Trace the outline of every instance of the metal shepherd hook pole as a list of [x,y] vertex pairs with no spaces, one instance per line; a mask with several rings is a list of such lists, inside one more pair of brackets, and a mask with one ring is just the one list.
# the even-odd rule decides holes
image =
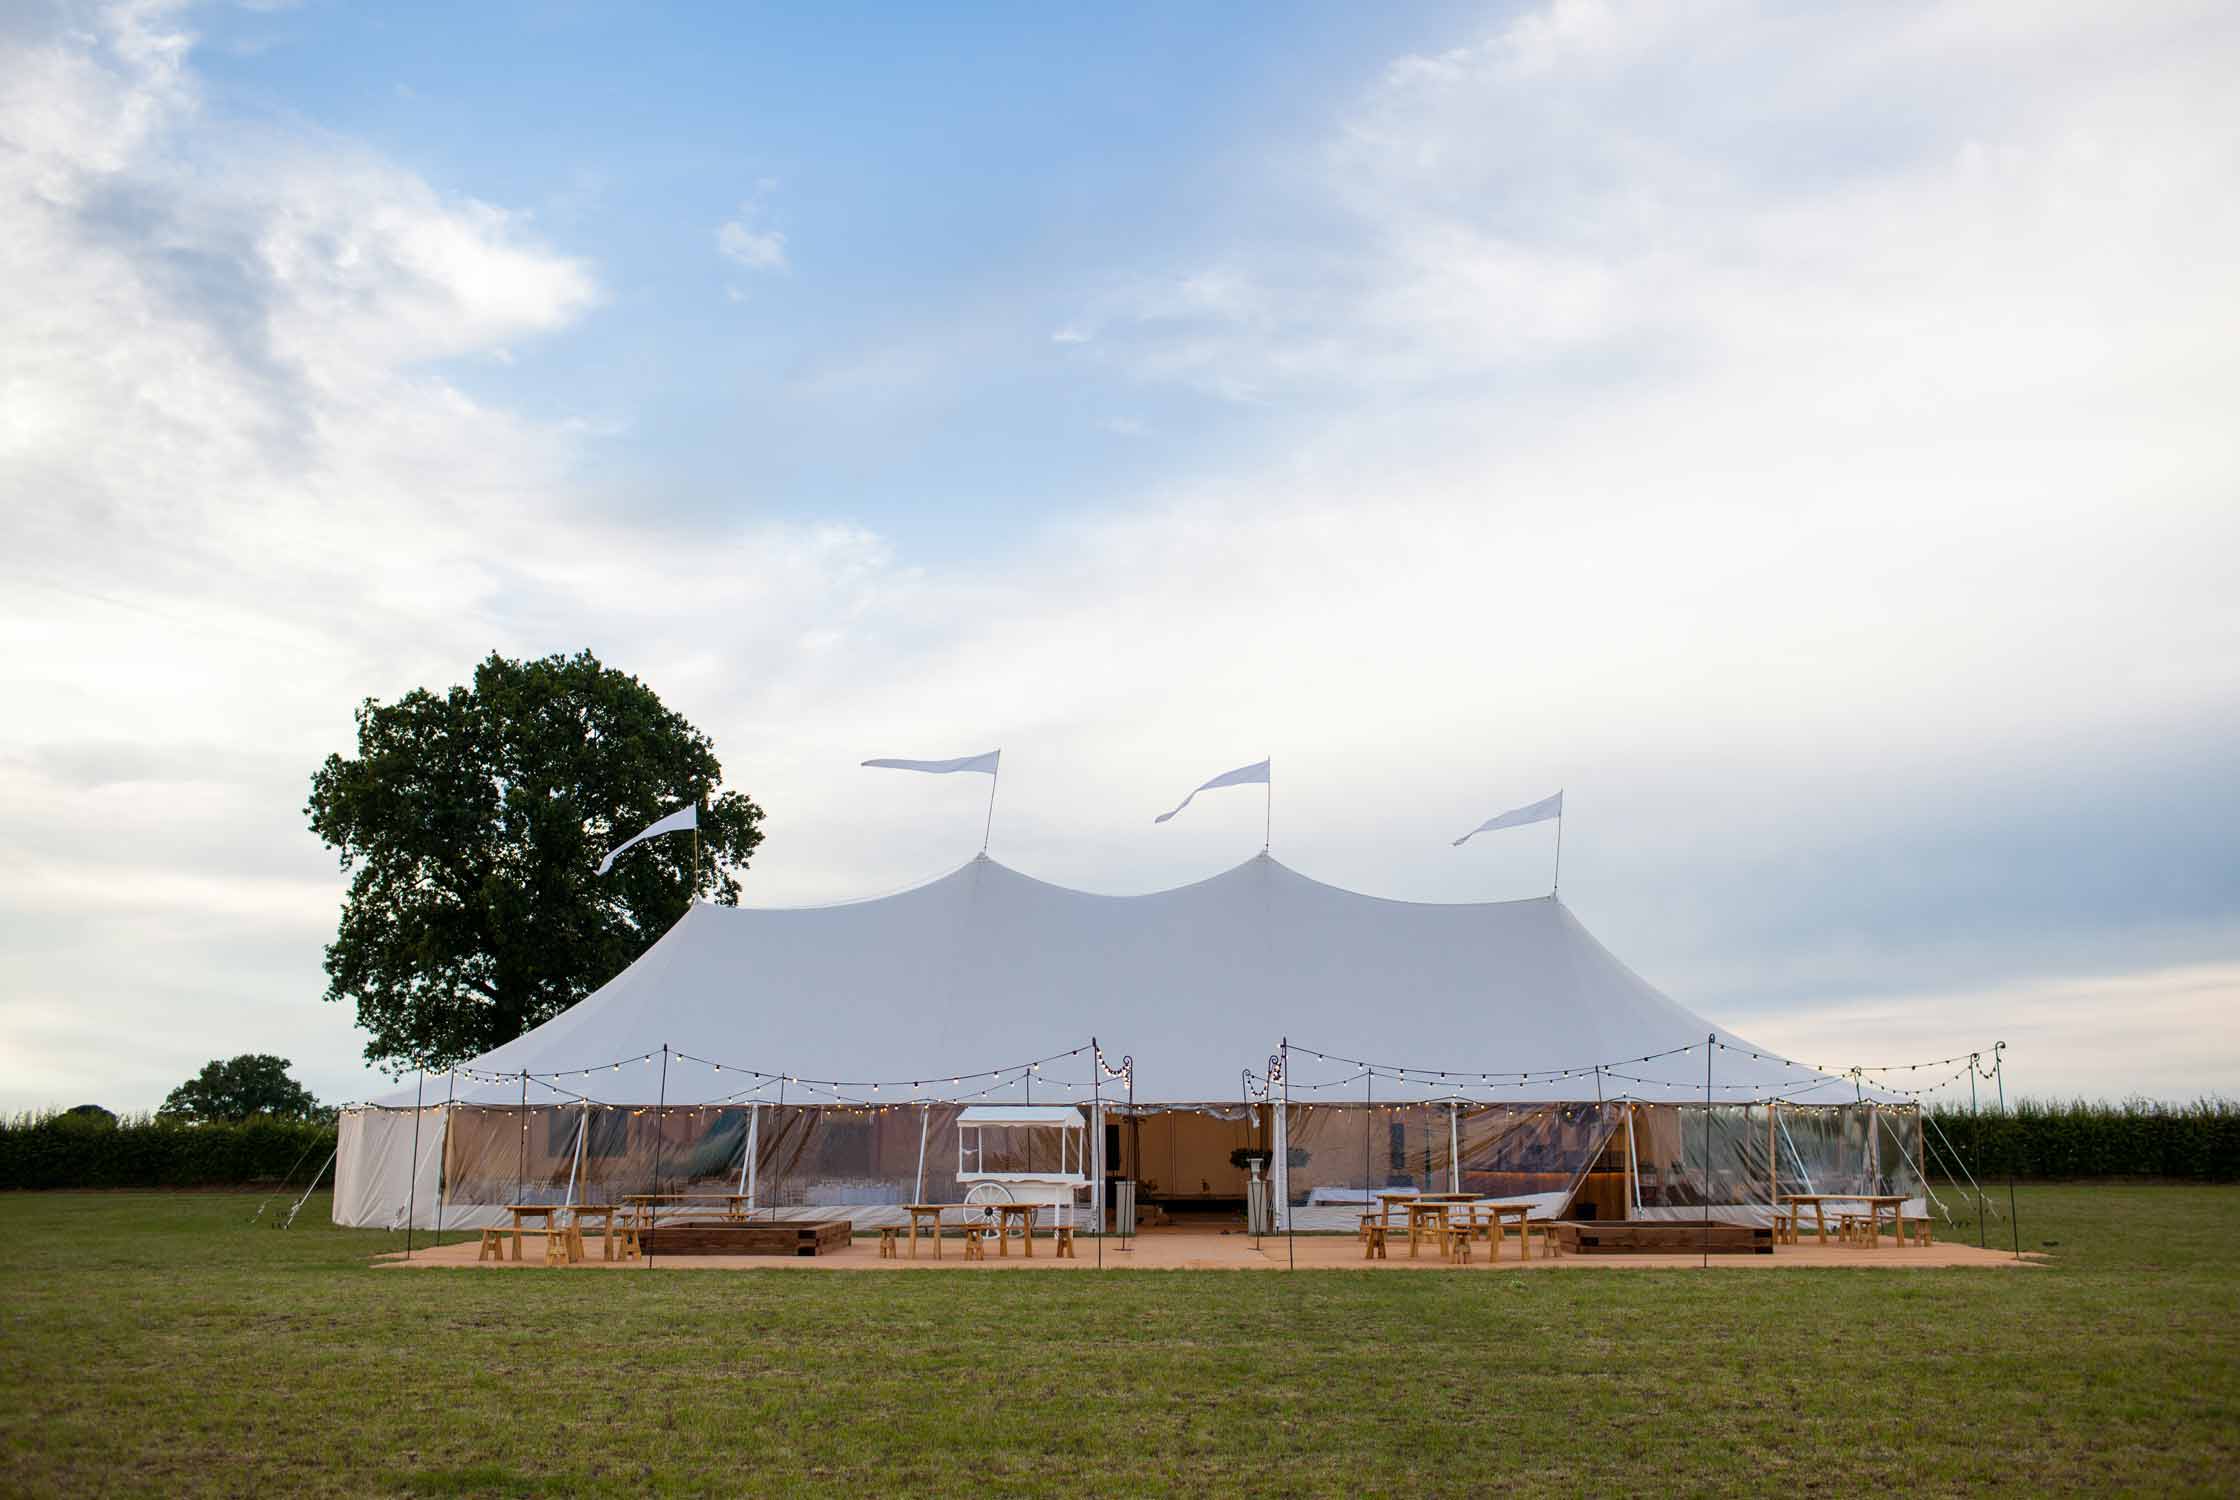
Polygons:
[[424,1065],[418,1072],[416,1080],[416,1098],[411,1166],[408,1178],[408,1199],[406,1260],[411,1260],[413,1252],[413,1230],[416,1213],[416,1190],[419,1155],[419,1136],[424,1094]]
[[1702,1236],[1702,1267],[1707,1270],[1711,1223],[1710,1208],[1713,1178],[1712,1167],[1712,1078],[1713,1058],[1716,1051],[1716,1033],[1707,1035],[1705,1102],[1705,1139],[1704,1170],[1705,1174],[1704,1217]]
[[[649,1230],[657,1226],[662,1178],[661,1174],[665,1128],[666,1075],[670,1049],[665,1041],[662,1046],[661,1074],[656,1109],[654,1167],[654,1195],[646,1220]],[[645,1253],[645,1263],[650,1270],[654,1259],[653,1236],[649,1233]]]
[[1280,1204],[1284,1216],[1289,1268],[1296,1270],[1295,1235],[1294,1217],[1288,1199],[1288,1162],[1290,1153],[1289,1138],[1288,1091],[1288,1037],[1279,1040],[1279,1061],[1282,1076],[1283,1163],[1282,1191],[1280,1195]]
[[[1971,1098],[1971,1186],[1980,1179],[1981,1131],[1977,1084],[1977,1076],[1980,1069],[1980,1053],[1970,1053],[1968,1063]],[[1977,1215],[1979,1230],[1979,1248],[1987,1248],[1986,1209],[1980,1186],[1977,1186]]]
[[[2013,1157],[2011,1145],[2007,1153],[2007,1183],[2010,1201],[2010,1227],[2014,1257],[2019,1260],[2019,1225],[2016,1209]],[[1998,1088],[1999,1109],[2003,1128],[2007,1124],[2003,1084],[2003,1051],[2006,1045],[2003,1040],[1995,1043],[1993,1075]],[[2013,1133],[2010,1129],[2008,1133],[2011,1141]]]

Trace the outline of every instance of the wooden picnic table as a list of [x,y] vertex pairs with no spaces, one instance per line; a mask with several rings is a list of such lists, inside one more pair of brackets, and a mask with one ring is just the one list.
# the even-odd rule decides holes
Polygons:
[[934,1258],[942,1258],[941,1215],[944,1209],[956,1205],[930,1204],[903,1204],[904,1209],[909,1216],[909,1256],[917,1259],[920,1218],[930,1219],[930,1236],[932,1241]]
[[1042,1204],[1009,1202],[986,1205],[998,1214],[998,1256],[1008,1256],[1008,1219],[1015,1218],[1022,1220],[1023,1255],[1028,1258],[1033,1257],[1033,1239],[1036,1216]]
[[1903,1247],[1901,1212],[1906,1195],[1846,1193],[1786,1193],[1781,1195],[1795,1210],[1809,1204],[1815,1212],[1819,1243],[1824,1247],[1828,1242],[1826,1204],[1830,1202],[1865,1204],[1870,1218],[1869,1248],[1879,1248],[1879,1226],[1883,1210],[1887,1207],[1893,1226],[1894,1237],[1899,1247]]
[[724,1205],[724,1217],[727,1221],[742,1222],[746,1219],[749,1195],[742,1193],[661,1193],[624,1195],[622,1201],[635,1215],[641,1227],[650,1227],[660,1207],[665,1204],[707,1203]]
[[567,1205],[549,1204],[509,1204],[503,1206],[511,1217],[510,1239],[512,1260],[518,1262],[523,1259],[522,1248],[525,1221],[532,1218],[539,1220],[541,1232],[548,1237],[555,1232],[554,1216],[567,1211]]
[[1521,1259],[1531,1260],[1529,1216],[1534,1204],[1527,1202],[1501,1202],[1478,1199],[1456,1207],[1464,1210],[1467,1222],[1475,1230],[1483,1221],[1489,1242],[1489,1259],[1498,1260],[1502,1242],[1512,1219],[1519,1237]]
[[1427,1233],[1435,1233],[1446,1226],[1451,1208],[1455,1205],[1447,1201],[1416,1197],[1401,1201],[1408,1220],[1409,1255],[1412,1259],[1418,1256],[1421,1238]]
[[596,1220],[602,1239],[602,1260],[613,1261],[619,1219],[626,1211],[616,1205],[583,1203],[571,1206],[571,1226],[580,1233],[587,1218]]

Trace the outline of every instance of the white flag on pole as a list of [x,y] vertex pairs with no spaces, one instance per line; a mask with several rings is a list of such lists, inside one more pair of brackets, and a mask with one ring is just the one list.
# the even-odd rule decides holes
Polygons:
[[617,857],[641,842],[664,834],[697,829],[697,804],[693,803],[681,808],[659,820],[641,832],[610,851],[601,862],[596,873],[602,876],[609,871]]
[[1198,787],[1173,809],[1156,817],[1154,823],[1164,823],[1186,808],[1200,792],[1242,784],[1267,784],[1271,782],[1271,758],[1221,774]]
[[1535,803],[1513,809],[1491,818],[1453,842],[1457,848],[1479,833],[1529,825],[1562,817],[1564,793],[1560,792]]
[[1000,749],[982,754],[943,760],[923,760],[896,758],[877,758],[864,761],[860,764],[865,767],[898,769],[937,774],[947,774],[961,772],[981,772],[996,776],[999,767]]

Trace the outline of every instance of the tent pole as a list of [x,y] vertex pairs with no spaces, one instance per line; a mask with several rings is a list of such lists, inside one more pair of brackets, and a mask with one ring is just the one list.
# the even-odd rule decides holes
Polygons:
[[1637,1146],[1634,1123],[1635,1106],[1630,1097],[1626,1102],[1626,1119],[1628,1178],[1631,1191],[1632,1208],[1628,1218],[1639,1219],[1640,1204]]
[[1374,1067],[1365,1065],[1364,1070],[1366,1089],[1364,1128],[1363,1213],[1372,1212],[1373,1181],[1371,1167],[1371,1146],[1374,1117]]
[[1450,1193],[1460,1193],[1459,1126],[1459,1104],[1450,1100]]
[[413,1223],[415,1216],[419,1137],[424,1094],[424,1067],[417,1073],[415,1113],[413,1139],[408,1176],[408,1199],[406,1259],[410,1261],[413,1251]]
[[[2012,1146],[2007,1152],[2007,1183],[2010,1201],[2010,1226],[2014,1256],[2019,1261],[2019,1226],[2016,1204]],[[2004,1040],[1994,1045],[1994,1078],[1998,1088],[1999,1108],[2002,1127],[2007,1123],[2003,1084],[2003,1060]],[[2007,1132],[2011,1142],[2014,1133],[2010,1128]]]
[[757,1154],[760,1101],[750,1103],[750,1117],[743,1157],[738,1191],[745,1196],[747,1213],[750,1220],[756,1206],[755,1197],[756,1186],[755,1159]]
[[[918,1150],[913,1202],[921,1204],[924,1200],[923,1188],[925,1157],[930,1119],[930,1106],[921,1101],[921,1136]],[[915,1245],[913,1240],[912,1251],[915,1255]]]
[[572,1208],[574,1204],[574,1197],[581,1174],[586,1144],[588,1113],[588,1100],[579,1109],[579,1126],[565,1198],[564,1206]]
[[1779,1102],[1777,1098],[1767,1100],[1768,1116],[1767,1134],[1769,1161],[1769,1204],[1777,1214],[1779,1205],[1778,1182],[1778,1154],[1775,1130]]

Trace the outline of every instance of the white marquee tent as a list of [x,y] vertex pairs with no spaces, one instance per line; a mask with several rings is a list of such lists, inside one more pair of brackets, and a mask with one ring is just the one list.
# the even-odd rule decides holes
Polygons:
[[[1106,1115],[1198,1112],[1272,1140],[1279,1213],[1308,1228],[1391,1181],[1456,1184],[1545,1155],[1531,1188],[1560,1203],[1627,1122],[1625,1212],[1760,1215],[1779,1177],[1900,1180],[1919,1164],[1918,1117],[1904,1098],[1788,1061],[1720,1031],[1628,970],[1556,899],[1437,905],[1387,900],[1323,885],[1262,854],[1204,882],[1136,897],[1094,895],[1035,880],[983,855],[931,883],[875,900],[796,910],[694,906],[632,966],[565,1013],[484,1056],[344,1115],[335,1212],[340,1223],[466,1226],[495,1221],[497,1203],[687,1183],[728,1183],[770,1211],[878,1222],[915,1194],[941,1191],[956,1112],[966,1103],[1093,1103]],[[1669,1207],[1638,1183],[1646,1128],[1627,1100],[1661,1108],[1672,1184]],[[1717,1122],[1710,1162],[1682,1128],[1688,1105]],[[1287,1038],[1288,1078],[1270,1064]]]

